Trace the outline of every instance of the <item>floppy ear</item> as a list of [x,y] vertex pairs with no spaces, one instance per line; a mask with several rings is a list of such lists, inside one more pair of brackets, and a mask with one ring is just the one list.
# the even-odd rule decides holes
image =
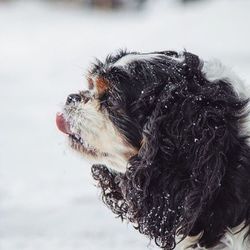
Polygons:
[[163,248],[172,249],[176,246],[175,239],[177,230],[182,220],[181,216],[183,208],[182,204],[185,188],[180,180],[180,176],[177,176],[175,167],[176,159],[176,147],[175,138],[171,136],[171,132],[164,128],[166,124],[167,118],[162,106],[162,102],[159,102],[155,107],[143,129],[143,138],[141,147],[137,155],[130,159],[129,167],[125,175],[126,176],[122,184],[123,194],[127,202],[129,208],[128,215],[129,220],[136,224],[136,228],[142,233],[147,235],[152,239],[154,239],[157,245]]
[[[208,208],[212,206],[220,190],[229,159],[238,149],[238,121],[241,117],[242,111],[247,101],[240,101],[229,84],[225,82],[210,83],[205,81],[199,85],[194,81],[189,82],[185,85],[177,85],[168,92],[159,96],[154,110],[151,114],[143,129],[143,138],[142,145],[137,155],[132,158],[122,186],[123,193],[130,209],[129,219],[136,224],[140,232],[155,240],[158,246],[169,249],[175,248],[177,235],[187,236],[200,234],[205,229],[198,226],[200,218]],[[218,233],[226,229],[218,227]]]

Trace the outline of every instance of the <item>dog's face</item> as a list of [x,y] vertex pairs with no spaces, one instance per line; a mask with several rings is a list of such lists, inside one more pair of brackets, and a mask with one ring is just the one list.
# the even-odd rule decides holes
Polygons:
[[136,148],[129,143],[124,136],[112,122],[109,117],[109,113],[105,107],[103,107],[101,99],[97,94],[97,92],[93,92],[89,91],[81,92],[77,94],[70,95],[64,108],[63,114],[58,117],[59,121],[66,124],[67,129],[66,131],[69,135],[69,140],[70,146],[81,154],[93,163],[98,163],[107,165],[119,171],[124,172],[127,164],[128,158],[136,153]]
[[57,123],[60,130],[68,134],[71,147],[82,154],[93,163],[104,164],[120,172],[125,172],[129,159],[133,156],[137,154],[143,141],[142,128],[145,121],[145,114],[135,108],[139,99],[143,96],[145,88],[150,88],[155,84],[160,84],[155,73],[156,61],[160,60],[166,64],[177,64],[181,62],[181,56],[173,52],[166,52],[145,54],[121,52],[117,55],[108,57],[104,63],[98,62],[90,69],[86,80],[88,83],[88,89],[68,96],[63,112],[57,116]]

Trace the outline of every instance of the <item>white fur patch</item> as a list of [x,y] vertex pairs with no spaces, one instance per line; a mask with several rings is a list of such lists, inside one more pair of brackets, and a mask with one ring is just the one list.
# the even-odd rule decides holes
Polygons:
[[151,54],[129,54],[124,56],[114,63],[113,66],[120,67],[125,67],[129,65],[131,63],[135,61],[148,61],[162,57],[167,57],[170,59],[180,62],[185,59],[184,58],[184,57],[173,57],[162,54],[159,54],[153,53]]
[[[236,227],[231,230],[228,230],[224,237],[223,237],[221,241],[225,246],[226,247],[222,249],[242,250],[246,250],[250,249],[249,238],[244,239],[245,234],[246,234],[249,229],[249,227],[247,227],[241,231],[240,230],[243,226],[243,224]],[[220,249],[219,247],[218,250]],[[215,250],[217,250],[216,248]]]
[[244,239],[244,237],[246,233],[249,229],[249,227],[247,227],[241,231],[240,230],[243,226],[243,222],[242,224],[232,229],[228,229],[227,231],[220,241],[218,245],[212,248],[207,248],[201,247],[191,248],[191,245],[195,244],[199,239],[202,234],[197,235],[199,236],[189,237],[186,238],[176,246],[175,250],[248,250],[250,249],[250,245],[249,238]]
[[[238,96],[243,99],[246,99],[250,97],[250,87],[245,84],[233,71],[233,70],[228,67],[224,66],[219,60],[215,59],[209,61],[205,61],[203,67],[201,71],[210,82],[217,82],[220,80],[224,80],[231,84]],[[240,124],[240,134],[244,136],[245,135],[250,136],[250,115],[247,115],[244,119]],[[248,104],[245,109],[243,113],[248,113],[250,110],[250,104]],[[250,140],[249,138],[247,142],[250,147]]]
[[177,236],[176,239],[177,245],[175,249],[176,250],[183,250],[194,249],[190,247],[197,243],[202,234],[201,232],[199,235],[191,237],[186,237],[183,241],[179,241],[183,238],[181,236]]
[[209,61],[205,61],[202,69],[202,73],[205,75],[206,79],[212,82],[216,82],[220,80],[224,80],[230,83],[233,87],[235,91],[238,95],[240,97],[244,97],[248,96],[247,93],[249,93],[249,90],[242,80],[233,72],[233,70],[228,67],[224,65],[217,59],[213,59]]
[[114,63],[113,66],[120,67],[124,67],[133,62],[134,61],[149,61],[158,57],[158,55],[152,54],[129,54],[124,56]]

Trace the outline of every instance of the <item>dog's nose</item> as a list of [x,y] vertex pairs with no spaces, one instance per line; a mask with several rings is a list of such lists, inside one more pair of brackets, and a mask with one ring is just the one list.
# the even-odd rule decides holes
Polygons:
[[80,102],[82,98],[81,99],[81,95],[77,94],[71,94],[67,97],[66,104],[74,103],[79,102]]

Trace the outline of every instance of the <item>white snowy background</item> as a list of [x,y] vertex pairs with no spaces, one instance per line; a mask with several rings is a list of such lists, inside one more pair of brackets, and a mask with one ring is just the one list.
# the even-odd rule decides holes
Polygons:
[[102,58],[109,53],[121,48],[142,51],[151,51],[172,49],[179,50],[187,49],[205,58],[217,57],[233,68],[250,85],[250,0],[209,0],[185,6],[154,0],[142,12],[117,12],[89,11],[71,6],[22,1],[9,3],[0,1],[0,250],[124,250],[131,249],[135,250],[156,249],[146,238],[138,233],[125,223],[121,223],[100,201],[99,194],[90,175],[90,165],[67,148],[66,139],[55,127],[55,113],[61,109],[67,95],[86,86],[84,75],[89,64],[95,57]]

